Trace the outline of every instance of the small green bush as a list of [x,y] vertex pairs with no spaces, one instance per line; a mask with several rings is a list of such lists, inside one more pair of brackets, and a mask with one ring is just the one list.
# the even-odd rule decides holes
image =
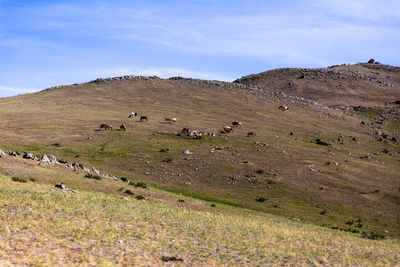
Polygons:
[[136,199],[139,200],[143,200],[146,198],[144,197],[145,196],[140,195],[136,196]]
[[15,182],[25,183],[29,182],[25,179],[16,177],[12,177],[11,180]]
[[134,193],[130,190],[128,189],[124,192],[129,195],[134,195]]
[[264,201],[268,200],[268,198],[260,197],[261,198],[257,198],[256,201],[259,202],[266,202]]
[[315,141],[316,144],[324,146],[329,146],[330,144],[324,141],[323,141],[319,138],[318,137]]
[[363,238],[371,239],[374,240],[385,239],[387,238],[383,235],[378,233],[372,232],[368,233],[363,231],[361,234]]
[[93,179],[97,180],[101,180],[102,178],[100,176],[91,174],[89,173],[88,172],[85,176],[85,178]]

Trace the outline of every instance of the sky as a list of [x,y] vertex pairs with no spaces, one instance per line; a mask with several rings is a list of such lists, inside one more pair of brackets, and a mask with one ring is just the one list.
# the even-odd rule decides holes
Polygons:
[[337,64],[365,62],[372,58],[385,64],[400,66],[400,0],[242,0],[150,0],[142,1],[108,0],[85,1],[69,0],[62,1],[40,0],[0,0],[0,97],[10,96],[42,90],[54,86],[91,81],[95,79],[125,75],[154,75],[165,78],[177,76],[216,80],[232,81],[243,76],[276,68],[291,67],[324,67]]

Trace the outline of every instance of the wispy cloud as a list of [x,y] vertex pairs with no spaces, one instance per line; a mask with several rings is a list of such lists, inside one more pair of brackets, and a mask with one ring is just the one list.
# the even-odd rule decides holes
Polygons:
[[301,67],[313,67],[344,63],[353,63],[373,57],[384,63],[400,64],[400,14],[397,10],[400,5],[400,0],[356,0],[352,1],[338,0],[296,0],[290,1],[256,0],[186,1],[182,0],[166,1],[155,0],[149,1],[83,1],[72,0],[63,2],[46,0],[33,4],[26,1],[24,6],[13,1],[0,1],[0,79],[3,84],[13,84],[15,88],[28,87],[46,88],[53,85],[85,81],[95,78],[133,74],[152,75],[163,77],[178,76],[225,80],[233,80],[239,76],[276,67],[296,66]]

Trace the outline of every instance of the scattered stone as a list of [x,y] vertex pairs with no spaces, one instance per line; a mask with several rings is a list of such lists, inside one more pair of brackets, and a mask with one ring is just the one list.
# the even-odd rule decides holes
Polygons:
[[193,153],[188,150],[184,150],[183,153],[186,155],[192,154]]
[[162,256],[161,260],[164,262],[183,262],[183,259],[175,257],[176,256]]
[[25,152],[24,151],[22,157],[25,159],[34,159],[35,157],[33,153]]
[[100,171],[99,171],[94,167],[93,166],[91,171],[95,174],[98,175],[100,175]]
[[370,160],[371,159],[371,155],[368,153],[367,155],[359,157],[362,159],[365,159]]
[[55,187],[60,189],[65,190],[67,189],[65,185],[63,183],[59,183],[55,185]]
[[150,175],[150,172],[145,172],[145,175]]

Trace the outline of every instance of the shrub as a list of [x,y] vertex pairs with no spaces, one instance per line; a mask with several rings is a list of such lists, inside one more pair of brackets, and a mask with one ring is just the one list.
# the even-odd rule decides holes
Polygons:
[[320,213],[320,215],[326,215],[327,211],[326,210],[322,210]]
[[161,162],[168,163],[172,163],[173,160],[170,158],[168,158],[164,160]]
[[147,189],[148,187],[148,185],[146,183],[142,182],[138,182],[133,185],[136,187],[138,187]]
[[128,182],[128,179],[125,177],[120,177],[120,180],[124,182]]
[[316,144],[324,146],[329,146],[330,144],[324,141],[323,141],[319,138],[318,137],[315,141]]
[[66,164],[69,163],[65,160],[61,159],[57,161],[62,164]]
[[352,220],[348,221],[344,224],[349,225],[353,225],[354,221]]
[[178,199],[178,202],[182,202],[182,203],[186,201],[182,199]]
[[60,143],[56,142],[57,143],[53,143],[52,145],[58,147],[61,145]]
[[102,178],[100,176],[91,174],[89,173],[88,172],[85,176],[85,178],[93,179],[97,180],[101,180]]
[[130,190],[128,189],[124,192],[129,195],[134,195],[134,193]]
[[374,240],[385,239],[387,238],[383,235],[378,233],[372,232],[368,233],[363,231],[361,234],[363,238],[371,239]]
[[145,196],[140,195],[136,196],[136,199],[139,200],[143,200],[146,198],[144,197]]
[[255,172],[258,174],[263,174],[264,172],[264,170],[263,169],[259,169]]
[[256,201],[259,202],[264,202],[269,199],[262,197],[259,198],[257,198]]
[[211,207],[216,207],[216,205],[215,204],[211,204]]
[[25,183],[29,182],[25,179],[16,177],[12,177],[11,180],[15,182]]

